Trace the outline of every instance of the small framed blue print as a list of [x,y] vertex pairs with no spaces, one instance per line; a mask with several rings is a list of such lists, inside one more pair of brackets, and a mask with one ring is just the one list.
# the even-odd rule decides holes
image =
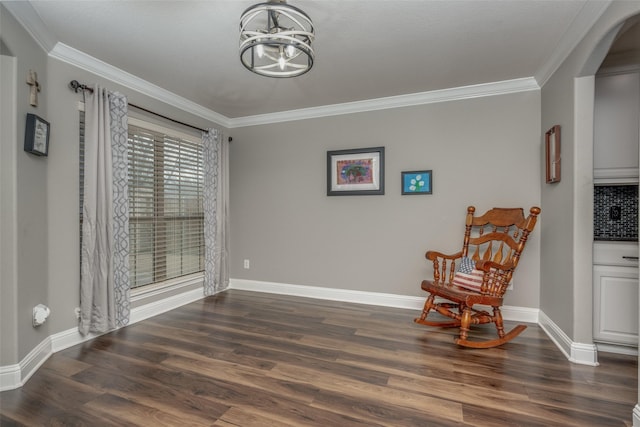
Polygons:
[[401,183],[402,181],[402,195],[417,195],[432,194],[433,181],[432,180],[432,170],[424,170],[422,171],[406,171],[402,172]]

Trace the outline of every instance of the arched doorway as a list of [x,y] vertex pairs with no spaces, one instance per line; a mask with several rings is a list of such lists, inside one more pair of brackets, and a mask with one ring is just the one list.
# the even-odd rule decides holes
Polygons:
[[[640,67],[640,44],[638,35],[640,16],[636,7],[636,14],[628,17],[609,30],[591,52],[583,66],[582,70],[574,80],[574,121],[576,149],[576,157],[591,158],[593,166],[593,133],[590,141],[578,139],[579,129],[593,129],[593,109],[595,77],[601,68],[624,67]],[[592,293],[592,281],[579,280],[574,276],[574,290],[573,337],[575,341],[589,343],[589,336],[593,338],[593,309],[591,304],[582,304],[591,299],[585,296]],[[593,237],[593,192],[586,189],[580,189],[576,186],[575,207],[586,207],[589,203],[591,215],[585,215],[588,221],[576,222],[574,229],[588,230]],[[587,240],[574,236],[574,243],[576,250],[573,254],[576,258],[586,254],[590,255],[592,250],[591,244],[587,244]],[[576,165],[573,176],[579,184],[580,177],[590,173],[593,181],[593,168],[587,170],[588,165]],[[638,378],[638,402],[633,411],[633,427],[640,427],[640,376]],[[640,327],[640,319],[636,320]],[[578,217],[574,211],[574,218]],[[587,110],[591,108],[590,115]]]
[[[637,193],[638,182],[640,111],[640,14],[626,20],[617,34],[595,77],[594,124],[594,285],[594,324],[593,337],[599,351],[612,352],[637,355],[638,309],[638,262],[631,259],[638,254],[637,232],[638,228]],[[624,214],[612,219],[611,209],[624,207]],[[620,256],[620,251],[628,251],[625,257]]]

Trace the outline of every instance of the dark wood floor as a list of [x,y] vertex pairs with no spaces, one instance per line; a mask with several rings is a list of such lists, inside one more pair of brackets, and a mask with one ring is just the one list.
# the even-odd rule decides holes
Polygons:
[[[531,325],[521,336],[499,348],[480,350],[459,348],[452,343],[455,330],[441,330],[414,324],[412,311],[255,293],[234,290],[190,304],[52,355],[21,389],[0,393],[0,425],[108,426],[112,425],[171,426],[412,426],[631,426],[632,411],[637,401],[637,357],[601,354],[599,368],[570,364],[537,325]],[[479,334],[492,334],[493,330],[481,328]]]

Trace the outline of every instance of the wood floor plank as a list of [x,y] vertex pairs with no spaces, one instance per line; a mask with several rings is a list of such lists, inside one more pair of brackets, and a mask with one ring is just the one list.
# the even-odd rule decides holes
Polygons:
[[356,380],[329,372],[319,371],[311,368],[287,366],[279,364],[271,371],[271,375],[279,375],[284,378],[301,381],[314,385],[320,390],[338,394],[344,398],[348,397],[356,400],[360,398],[377,401],[400,408],[422,411],[426,405],[437,407],[442,418],[457,421],[462,421],[461,407],[459,403],[443,398],[420,395],[396,388],[369,382],[366,376]]
[[[137,323],[52,355],[22,388],[0,393],[0,424],[4,426],[145,426],[156,425],[236,427],[463,426],[614,426],[629,427],[637,396],[637,357],[599,353],[600,367],[570,364],[538,325],[530,325],[520,336],[502,346],[489,349],[463,349],[452,343],[458,331],[416,325],[412,320],[420,313],[409,310],[230,290]],[[496,336],[491,324],[472,328],[471,337],[483,338]],[[505,322],[508,329],[516,323]]]
[[458,426],[462,425],[461,421],[450,419],[452,413],[442,412],[440,406],[430,406],[426,403],[418,410],[395,405],[382,399],[373,399],[366,397],[357,397],[329,391],[321,391],[313,403],[313,407],[330,408],[334,411],[338,411],[361,419],[364,425],[381,425],[389,427],[404,427],[427,426],[431,425],[444,427],[449,426]]
[[188,371],[207,376],[231,383],[238,384],[248,387],[255,388],[259,391],[280,394],[290,396],[294,399],[308,404],[313,401],[314,396],[317,394],[318,388],[307,382],[303,383],[289,380],[285,377],[274,375],[273,371],[263,371],[245,368],[229,363],[212,363],[208,361],[196,360],[179,356],[175,356],[162,363],[163,365],[184,371]]
[[202,423],[206,424],[222,415],[229,409],[227,405],[207,399],[189,392],[172,388],[148,379],[148,372],[138,374],[131,372],[122,376],[114,376],[111,370],[97,366],[92,369],[84,371],[74,376],[75,381],[93,387],[113,396],[121,397],[136,404],[140,404],[150,408],[154,408],[183,418],[197,424]]
[[282,419],[273,419],[263,413],[256,413],[250,408],[246,408],[232,407],[211,426],[218,427],[296,427],[300,424],[285,423]]
[[170,427],[174,426],[197,427],[207,426],[211,421],[204,420],[201,422],[196,422],[188,417],[180,416],[165,412],[156,408],[145,405],[141,403],[132,401],[122,397],[110,394],[105,394],[97,398],[92,400],[84,405],[93,413],[120,423],[123,425],[136,425],[165,426]]
[[557,408],[564,410],[571,410],[577,408],[586,413],[596,415],[622,413],[628,408],[631,403],[612,400],[607,400],[611,397],[605,393],[598,398],[562,392],[546,390],[533,390],[528,393],[531,402]]
[[[44,367],[35,375],[19,390],[8,391],[0,393],[0,412],[2,416],[1,426],[18,425],[88,425],[83,423],[90,414],[83,411],[82,405],[104,394],[100,391],[59,375],[54,371]],[[109,421],[104,420],[104,425],[112,425]],[[101,417],[95,416],[95,421],[101,421]]]

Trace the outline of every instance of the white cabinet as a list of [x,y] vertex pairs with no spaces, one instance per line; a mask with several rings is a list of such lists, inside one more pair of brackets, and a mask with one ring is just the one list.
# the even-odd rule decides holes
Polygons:
[[630,267],[604,266],[595,265],[594,270],[594,299],[595,303],[594,322],[594,340],[610,343],[625,344],[638,346],[638,268]]
[[594,121],[594,179],[600,179],[632,179],[637,183],[638,175],[638,161],[640,125],[640,72],[624,74],[597,76],[595,80]]
[[639,304],[639,294],[638,247],[637,243],[603,242],[595,242],[594,247],[594,265],[593,269],[594,293],[594,341],[616,344],[638,346]]

